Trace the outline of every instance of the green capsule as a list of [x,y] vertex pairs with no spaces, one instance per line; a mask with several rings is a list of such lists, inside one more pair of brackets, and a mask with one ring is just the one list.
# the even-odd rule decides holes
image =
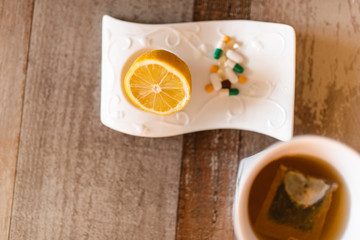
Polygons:
[[239,94],[239,90],[235,88],[230,88],[229,91],[229,96],[233,96],[231,95],[235,96]]
[[234,71],[240,73],[241,73],[245,70],[244,69],[241,65],[237,64],[235,64],[233,68]]
[[225,62],[225,66],[230,68],[234,71],[240,73],[242,73],[244,70],[244,68],[240,65],[229,59]]
[[223,50],[219,48],[216,48],[213,56],[215,60],[216,59],[219,59],[221,56],[223,52]]

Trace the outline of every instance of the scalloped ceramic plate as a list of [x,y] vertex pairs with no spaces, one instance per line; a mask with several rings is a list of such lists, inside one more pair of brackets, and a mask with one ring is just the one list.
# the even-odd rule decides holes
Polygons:
[[[293,28],[287,25],[280,24],[241,20],[197,22],[172,24],[141,24],[122,21],[105,15],[103,19],[102,42],[101,113],[101,120],[104,125],[121,132],[137,136],[152,137],[163,137],[210,129],[240,129],[258,132],[285,141],[292,137],[293,131],[294,98],[295,76],[295,33]],[[192,98],[183,110],[168,116],[160,116],[145,112],[137,108],[129,101],[123,88],[122,81],[130,66],[135,59],[144,52],[156,49],[165,49],[174,53],[184,60],[189,67],[192,77]],[[211,57],[216,45],[223,35],[228,35],[239,43],[239,51],[245,59],[243,66],[245,70],[243,74],[249,79],[245,84],[235,84],[240,91],[239,96],[224,96],[216,92],[210,93],[205,92],[204,88],[209,82],[209,67],[217,62]]]

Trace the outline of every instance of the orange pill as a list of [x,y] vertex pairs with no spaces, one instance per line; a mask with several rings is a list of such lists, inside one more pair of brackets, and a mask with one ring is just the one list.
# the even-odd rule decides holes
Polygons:
[[210,67],[210,71],[213,73],[217,73],[219,69],[219,66],[215,65],[213,65]]
[[231,39],[229,36],[225,35],[223,38],[223,42],[228,43]]
[[245,76],[241,75],[238,77],[238,82],[242,84],[246,83],[247,80]]
[[213,84],[207,84],[205,87],[206,92],[210,93],[213,92],[214,88],[212,85]]

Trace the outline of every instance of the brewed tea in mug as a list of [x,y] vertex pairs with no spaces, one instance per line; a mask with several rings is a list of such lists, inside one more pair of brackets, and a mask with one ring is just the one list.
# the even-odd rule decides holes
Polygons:
[[[346,226],[349,214],[349,207],[350,203],[348,190],[340,174],[329,164],[322,160],[312,156],[302,155],[298,154],[296,155],[286,155],[278,158],[271,162],[262,169],[255,178],[252,184],[250,191],[248,205],[249,221],[254,232],[259,240],[269,240],[273,239],[257,231],[255,224],[265,201],[271,185],[280,166],[282,165],[292,169],[295,169],[307,175],[333,182],[335,182],[338,186],[336,190],[332,193],[332,197],[330,207],[328,208],[324,224],[321,232],[320,239],[333,240],[340,239],[343,232]],[[284,234],[284,239],[288,239]],[[275,228],[273,231],[277,231]]]

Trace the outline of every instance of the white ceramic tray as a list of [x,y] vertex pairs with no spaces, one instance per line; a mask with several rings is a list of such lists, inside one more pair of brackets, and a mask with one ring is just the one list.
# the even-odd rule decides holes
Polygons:
[[[287,25],[280,24],[241,20],[197,22],[172,24],[141,24],[122,21],[104,15],[102,34],[102,66],[101,89],[101,120],[104,125],[121,132],[137,136],[152,137],[163,137],[210,129],[223,129],[227,128],[248,130],[265,134],[284,141],[288,140],[292,137],[293,131],[294,98],[295,76],[295,33],[293,28]],[[145,112],[137,108],[129,101],[123,88],[122,81],[131,64],[138,56],[147,51],[156,49],[165,49],[174,53],[184,60],[189,67],[192,77],[192,92],[191,99],[183,110],[168,116],[160,116]],[[209,81],[209,67],[217,62],[212,56],[215,46],[224,35],[228,35],[240,43],[239,52],[245,57],[244,68],[244,74],[248,79],[247,83],[234,85],[240,90],[239,96],[222,96],[216,92],[210,93],[205,92],[204,87]]]

